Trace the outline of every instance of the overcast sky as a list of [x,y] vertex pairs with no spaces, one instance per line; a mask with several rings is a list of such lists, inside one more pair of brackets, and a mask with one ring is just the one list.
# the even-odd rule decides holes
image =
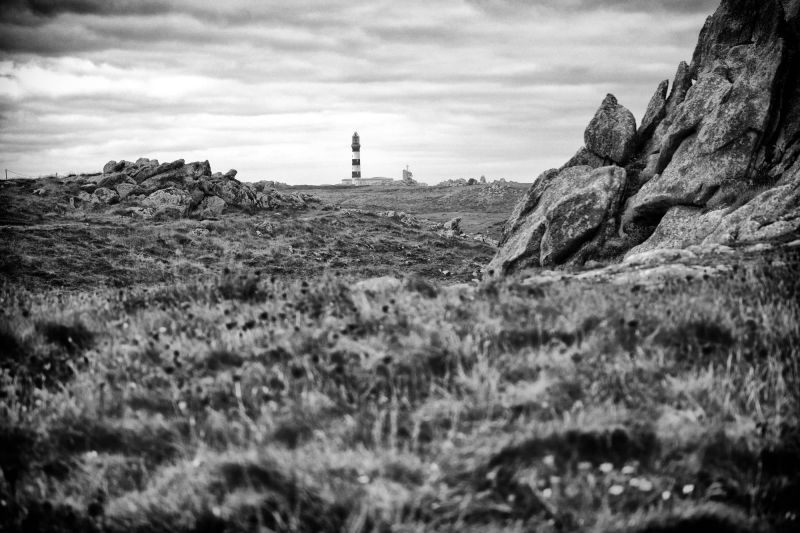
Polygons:
[[333,183],[350,174],[350,136],[357,129],[362,140],[362,176],[399,177],[406,163],[420,180],[434,184],[444,178],[481,176],[531,181],[545,169],[563,164],[581,145],[584,128],[607,93],[611,92],[640,119],[659,81],[672,78],[680,60],[689,60],[705,17],[712,13],[719,0],[369,0],[217,0],[3,0],[0,10],[0,165],[27,175],[99,171],[108,159],[209,160],[215,172],[236,168],[242,180],[274,179],[291,183]]

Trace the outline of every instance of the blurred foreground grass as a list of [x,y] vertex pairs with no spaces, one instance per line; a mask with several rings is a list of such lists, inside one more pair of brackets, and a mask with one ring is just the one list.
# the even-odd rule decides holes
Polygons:
[[[0,294],[0,469],[0,529],[50,531],[680,531],[688,529],[797,531],[800,508],[800,256],[793,251],[740,257],[728,275],[703,279],[676,279],[660,287],[567,280],[532,288],[518,280],[446,285],[423,275],[357,280],[374,270],[351,276],[297,266],[296,278],[241,258],[231,269],[180,273],[158,282],[143,275],[142,283],[113,286],[66,284],[71,290],[44,288],[40,274],[6,272]],[[84,273],[103,277],[86,264]],[[18,237],[18,255],[27,239]]]

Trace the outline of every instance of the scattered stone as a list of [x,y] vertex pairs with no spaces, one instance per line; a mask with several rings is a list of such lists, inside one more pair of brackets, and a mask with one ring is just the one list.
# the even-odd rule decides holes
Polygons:
[[406,226],[415,228],[419,228],[423,226],[423,222],[418,218],[402,211],[392,211],[379,212],[375,213],[379,216],[389,218],[397,221]]
[[462,220],[462,217],[456,217],[444,223],[443,229],[446,231],[451,231],[457,234],[462,233],[460,225]]

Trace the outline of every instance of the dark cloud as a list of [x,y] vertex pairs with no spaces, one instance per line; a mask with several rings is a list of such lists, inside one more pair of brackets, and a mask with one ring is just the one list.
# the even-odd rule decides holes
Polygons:
[[165,14],[173,10],[166,2],[147,0],[27,0],[23,3],[30,11],[36,15],[47,17],[51,17],[66,13],[72,13],[80,15],[100,15],[104,16],[117,15],[144,15],[148,16]]

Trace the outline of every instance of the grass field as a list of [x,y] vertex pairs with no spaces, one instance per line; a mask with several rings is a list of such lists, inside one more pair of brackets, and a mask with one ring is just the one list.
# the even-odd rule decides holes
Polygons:
[[[674,278],[660,285],[582,280],[568,276],[538,285],[525,281],[532,271],[501,281],[471,281],[494,252],[482,243],[438,235],[366,213],[322,209],[254,215],[229,213],[214,221],[145,222],[109,212],[74,212],[46,198],[23,204],[29,183],[0,189],[4,224],[0,229],[0,531],[476,531],[797,531],[800,506],[800,254],[796,248],[743,252],[712,259],[727,266],[712,275]],[[358,208],[398,209],[429,216],[477,209],[429,189],[431,198],[415,191],[389,208],[385,199],[359,196]]]
[[494,184],[457,187],[349,187],[345,186],[293,187],[294,192],[313,194],[329,204],[347,208],[365,209],[375,211],[393,210],[406,212],[432,221],[442,223],[456,217],[462,217],[462,227],[465,232],[473,234],[483,234],[498,240],[503,225],[517,201],[521,198],[531,184],[508,182]]

